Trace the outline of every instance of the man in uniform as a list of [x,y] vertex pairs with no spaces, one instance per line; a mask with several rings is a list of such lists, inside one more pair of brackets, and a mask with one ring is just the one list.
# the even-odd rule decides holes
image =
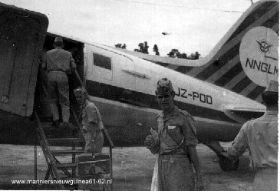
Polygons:
[[50,99],[50,107],[52,112],[54,125],[58,127],[59,125],[59,111],[57,101],[61,107],[62,119],[62,126],[66,127],[69,126],[70,109],[69,94],[69,87],[67,74],[70,74],[72,70],[75,70],[76,66],[73,58],[71,53],[63,49],[63,39],[60,37],[56,37],[54,41],[54,49],[48,51],[43,61],[42,68],[48,71],[48,92]]
[[255,172],[255,176],[253,184],[253,191],[277,191],[277,168],[278,162],[277,158],[278,148],[278,122],[277,124],[278,118],[277,119],[278,111],[278,82],[274,81],[271,81],[268,87],[262,95],[263,101],[267,108],[267,110],[263,116],[259,118],[246,122],[242,127],[235,139],[232,146],[228,149],[227,153],[230,158],[236,159],[243,154],[246,149],[249,149],[251,157],[252,164]]
[[86,144],[85,147],[85,152],[94,154],[99,153],[101,153],[104,141],[104,137],[102,131],[104,128],[100,113],[98,109],[92,101],[91,103],[88,99],[87,93],[85,89],[81,88],[78,88],[74,90],[74,94],[78,102],[80,103],[82,111],[82,132],[85,139]]
[[[196,130],[192,116],[188,112],[178,109],[174,104],[174,99],[175,93],[173,89],[172,84],[166,77],[157,82],[156,94],[158,103],[162,109],[162,113],[157,118],[158,127],[157,131],[151,129],[151,135],[148,135],[145,140],[145,144],[149,150],[150,149],[153,154],[157,153],[159,154],[158,161],[157,188],[154,190],[163,191],[193,191],[195,186],[194,183],[194,178],[196,178],[197,186],[198,190],[203,190],[202,179],[198,157],[196,150],[196,146],[198,142],[196,136]],[[195,170],[195,175],[193,171],[193,170]]]
[[[101,153],[104,142],[104,138],[103,133],[104,128],[101,116],[99,111],[95,104],[88,99],[88,94],[84,88],[77,88],[73,91],[76,98],[81,107],[82,121],[82,133],[84,137],[85,141],[85,146],[83,155],[78,156],[78,161],[86,162],[90,161],[94,161],[98,163],[94,163],[85,165],[79,165],[78,170],[79,176],[92,176],[93,179],[101,179],[105,180],[108,175],[107,175],[109,167],[108,168],[108,163],[104,162],[97,162]],[[102,184],[97,184],[93,183],[88,185],[83,185],[78,189],[89,190],[103,190],[110,190],[110,185]]]

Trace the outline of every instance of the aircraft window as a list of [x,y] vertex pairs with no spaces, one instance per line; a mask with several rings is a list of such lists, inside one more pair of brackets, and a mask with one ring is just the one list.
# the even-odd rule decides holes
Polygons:
[[111,59],[108,57],[106,57],[102,55],[96,54],[94,53],[93,55],[94,59],[94,65],[110,70],[111,70]]

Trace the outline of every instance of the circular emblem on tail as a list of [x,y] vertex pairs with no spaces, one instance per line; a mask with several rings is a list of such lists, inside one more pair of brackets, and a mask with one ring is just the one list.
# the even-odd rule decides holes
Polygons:
[[263,86],[267,86],[270,80],[278,81],[278,36],[276,32],[269,28],[258,26],[260,27],[255,27],[249,30],[242,38],[239,50],[240,57],[240,61],[243,69],[248,78],[258,85]]

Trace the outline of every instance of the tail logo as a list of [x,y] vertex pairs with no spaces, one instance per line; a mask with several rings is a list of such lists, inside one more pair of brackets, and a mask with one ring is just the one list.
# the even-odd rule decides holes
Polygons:
[[248,78],[256,84],[260,86],[266,87],[270,80],[278,81],[278,36],[276,32],[271,29],[262,26],[258,26],[251,29],[243,36],[240,46],[239,51],[240,61],[243,69]]
[[265,53],[269,52],[272,45],[267,43],[265,40],[259,41],[258,40],[256,41],[259,45],[259,47],[262,52]]

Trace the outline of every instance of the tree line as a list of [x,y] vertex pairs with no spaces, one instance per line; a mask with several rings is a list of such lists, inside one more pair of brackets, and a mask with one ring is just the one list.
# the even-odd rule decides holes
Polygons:
[[[195,60],[200,58],[201,54],[198,52],[197,51],[188,55],[184,52],[181,52],[177,49],[171,49],[167,56],[174,58],[179,58],[186,59]],[[145,54],[149,54],[149,46],[147,42],[148,41],[145,41],[138,44],[138,48],[134,49],[135,52],[140,52]],[[153,49],[154,54],[160,56],[159,48],[158,48],[157,44],[154,44]],[[114,47],[119,48],[126,49],[126,44],[119,43],[114,45],[116,46]]]

